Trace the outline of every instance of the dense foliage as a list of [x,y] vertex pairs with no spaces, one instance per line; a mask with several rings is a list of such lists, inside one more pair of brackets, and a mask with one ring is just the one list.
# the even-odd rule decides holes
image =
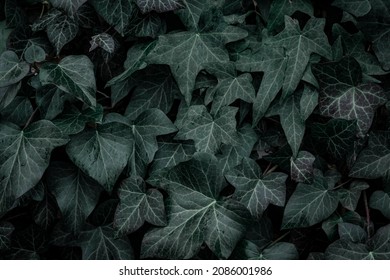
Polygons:
[[137,259],[142,258],[199,259],[390,259],[390,48],[390,1],[386,0],[120,0],[0,0],[0,257],[6,259]]

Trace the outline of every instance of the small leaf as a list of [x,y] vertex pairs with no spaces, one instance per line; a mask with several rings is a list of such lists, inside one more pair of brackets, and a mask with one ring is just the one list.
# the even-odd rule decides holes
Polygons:
[[28,73],[30,69],[29,65],[25,61],[20,62],[18,57],[16,53],[12,51],[6,51],[1,54],[0,59],[0,87],[4,87],[9,86],[18,82],[25,77]]
[[31,46],[27,48],[24,54],[24,56],[25,60],[29,63],[40,62],[44,61],[46,57],[46,54],[44,50],[40,46],[36,45],[31,45]]
[[344,188],[339,190],[339,194],[340,202],[345,208],[351,211],[355,211],[356,208],[362,191],[369,188],[369,186],[367,183],[360,181],[353,181],[348,189]]
[[56,18],[55,23],[49,24],[46,29],[49,40],[54,46],[56,50],[56,54],[59,55],[60,51],[64,46],[75,38],[79,30],[77,23],[74,19],[65,15]]
[[42,85],[53,84],[62,90],[71,94],[80,99],[90,106],[96,106],[96,101],[95,97],[96,89],[96,82],[92,63],[87,56],[81,55],[70,55],[61,60],[59,64],[50,63],[46,63],[41,67],[39,75]]
[[388,192],[380,191],[376,191],[371,195],[370,199],[369,204],[371,208],[379,210],[387,219],[390,219],[390,193]]
[[115,42],[111,35],[110,35],[106,33],[101,33],[91,37],[90,44],[91,46],[89,50],[90,52],[98,47],[102,47],[101,48],[109,53],[113,53],[115,49]]
[[357,225],[351,223],[347,223],[343,222],[345,223],[339,223],[338,226],[338,230],[340,238],[340,239],[349,241],[355,243],[363,243],[365,242],[367,238],[367,234],[365,230],[361,227]]
[[306,151],[300,151],[297,156],[297,158],[291,158],[291,172],[290,170],[292,180],[297,181],[295,182],[309,183],[312,181],[313,173],[314,167],[313,169],[313,164],[315,160],[315,157],[310,153]]

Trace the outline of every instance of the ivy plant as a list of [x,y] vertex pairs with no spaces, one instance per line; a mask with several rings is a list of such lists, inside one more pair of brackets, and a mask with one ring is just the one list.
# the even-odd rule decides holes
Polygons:
[[213,0],[0,0],[0,257],[7,259],[390,259],[390,2],[386,0]]

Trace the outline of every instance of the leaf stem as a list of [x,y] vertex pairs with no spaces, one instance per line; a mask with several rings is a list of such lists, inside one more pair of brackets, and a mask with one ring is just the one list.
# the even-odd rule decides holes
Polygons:
[[367,195],[365,189],[363,192],[363,196],[365,208],[366,216],[367,230],[366,228],[367,232],[368,240],[370,237],[370,214],[368,204]]
[[23,130],[30,124],[33,118],[37,111],[38,111],[39,107],[36,107],[35,109],[30,116],[25,125],[23,128]]

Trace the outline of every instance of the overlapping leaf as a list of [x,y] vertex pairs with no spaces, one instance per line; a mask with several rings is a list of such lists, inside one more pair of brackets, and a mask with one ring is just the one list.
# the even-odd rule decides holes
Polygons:
[[2,144],[0,148],[0,213],[3,213],[11,208],[15,202],[15,200],[21,196],[36,185],[41,178],[49,163],[51,151],[56,147],[64,145],[68,142],[68,138],[62,134],[60,130],[48,120],[42,120],[33,123],[26,128],[22,130],[17,126],[11,123],[0,123],[0,141]]
[[249,214],[241,204],[231,199],[223,200],[220,194],[223,187],[223,178],[216,159],[212,155],[201,153],[189,161],[181,163],[169,170],[160,184],[168,193],[170,198],[167,202],[168,223],[166,227],[153,229],[145,234],[142,245],[141,257],[146,258],[151,257],[155,258],[186,259],[193,257],[199,250],[203,242],[220,258],[228,258],[245,231],[247,220]]
[[15,52],[11,51],[6,51],[1,54],[0,61],[0,87],[4,87],[9,86],[18,82],[22,79],[28,74],[29,70],[29,66],[25,61],[20,62],[18,57]]
[[260,218],[270,203],[279,206],[284,206],[286,197],[286,189],[285,182],[287,178],[287,175],[283,173],[275,172],[268,174],[263,174],[256,162],[248,158],[244,158],[241,165],[240,165],[228,172],[225,176],[229,183],[233,185],[236,189],[234,196],[236,199],[246,206],[254,218]]

